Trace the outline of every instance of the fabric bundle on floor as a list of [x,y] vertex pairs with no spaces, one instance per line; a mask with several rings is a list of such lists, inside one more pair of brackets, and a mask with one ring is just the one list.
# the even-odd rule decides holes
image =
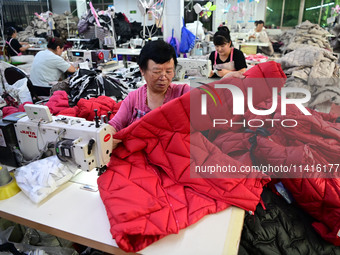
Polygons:
[[269,189],[264,189],[261,196],[263,200],[263,205],[258,205],[254,215],[246,215],[244,223],[238,255],[326,255],[335,255],[340,254],[340,248],[328,243],[319,236],[311,226],[312,218],[305,212],[293,204],[288,204],[283,198],[278,196]]
[[[310,108],[328,112],[332,103],[340,105],[340,92],[339,71],[339,67],[337,64],[337,58],[329,51],[318,47],[306,45],[302,45],[302,46],[293,51],[288,53],[278,60],[277,62],[281,63],[282,68],[288,78],[285,87],[297,87],[304,88],[310,91],[312,98],[306,105]],[[302,95],[296,94],[290,94],[290,98],[298,98]]]

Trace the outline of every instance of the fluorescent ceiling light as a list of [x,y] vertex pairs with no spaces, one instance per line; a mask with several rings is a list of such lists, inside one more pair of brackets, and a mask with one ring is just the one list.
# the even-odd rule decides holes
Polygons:
[[273,8],[272,10],[271,8],[267,6],[266,9],[267,9],[272,12],[273,12]]
[[334,5],[334,2],[330,3],[321,5],[308,8],[305,9],[306,11],[320,8],[332,5]]

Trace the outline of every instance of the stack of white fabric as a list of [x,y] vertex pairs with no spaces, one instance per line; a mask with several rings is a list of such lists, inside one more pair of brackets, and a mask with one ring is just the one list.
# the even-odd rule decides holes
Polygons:
[[61,162],[56,155],[39,160],[35,161],[25,166],[16,169],[15,173],[15,177],[18,185],[25,194],[35,203],[39,203],[44,199],[50,194],[56,190],[63,184],[70,180],[75,174],[78,169],[74,164],[67,162]]

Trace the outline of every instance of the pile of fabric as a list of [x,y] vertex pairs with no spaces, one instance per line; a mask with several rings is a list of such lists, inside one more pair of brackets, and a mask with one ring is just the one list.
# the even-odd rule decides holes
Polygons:
[[[340,161],[340,123],[335,123],[336,116],[311,111],[312,115],[303,115],[295,105],[287,105],[287,116],[283,116],[279,105],[273,114],[262,116],[255,115],[246,108],[244,116],[232,114],[232,96],[229,90],[216,91],[221,105],[217,106],[211,99],[207,101],[207,116],[201,116],[201,96],[206,93],[198,88],[194,90],[154,110],[115,135],[122,142],[114,151],[106,172],[98,178],[98,187],[110,222],[112,235],[119,247],[126,251],[136,252],[167,235],[174,233],[196,222],[205,215],[223,210],[232,204],[252,213],[260,201],[263,188],[272,178],[280,178],[280,176],[258,172],[217,173],[213,175],[208,172],[194,172],[198,167],[206,169],[210,166],[235,166],[238,170],[243,166],[251,166],[256,164],[277,166],[291,164],[306,166],[310,164],[333,164]],[[340,211],[340,179],[314,178],[309,179],[297,174],[296,178],[284,179],[284,184],[292,193],[297,204],[315,218],[314,227],[323,238],[338,245],[340,239],[336,237],[340,227],[339,217]],[[233,84],[246,93],[248,87],[255,87],[253,104],[256,109],[270,109],[272,105],[272,88],[282,88],[286,78],[279,64],[271,61],[258,65],[244,73],[246,79],[228,78],[203,86],[211,88],[216,84]],[[242,116],[247,124],[250,119],[277,119],[274,125],[264,124],[265,131],[240,125],[230,126],[231,122],[242,122]],[[209,132],[208,139],[201,132],[211,129],[212,119],[228,119],[225,124]],[[296,119],[299,124],[294,128],[285,128],[280,123],[286,118]]]
[[314,24],[307,20],[300,24],[295,27],[295,29],[286,31],[280,35],[279,40],[285,44],[281,48],[282,52],[287,52],[292,51],[304,45],[309,45],[331,50],[331,47],[327,37],[330,33],[322,28],[318,24]]
[[[79,19],[77,16],[73,16],[71,13],[67,12],[64,13],[64,14],[57,15],[59,14],[53,14],[53,18],[55,23],[55,28],[58,32],[60,35],[59,37],[65,40],[71,36],[69,35],[76,35],[77,30],[77,26]],[[68,27],[69,29],[69,30],[67,29]],[[67,33],[69,32],[70,34]]]
[[[61,15],[55,14],[50,13],[52,12],[47,12],[45,16],[42,12],[42,14],[38,16],[34,16],[32,21],[31,21],[29,26],[27,26],[25,30],[18,33],[18,41],[24,41],[28,42],[30,38],[38,37],[45,38],[50,34],[51,28],[48,22],[50,22],[52,26],[52,30],[55,30],[55,36],[63,38],[65,41],[69,37],[68,33],[67,24],[68,23],[70,34],[75,34],[76,29],[77,31],[78,17],[72,16],[68,11]],[[50,17],[45,19],[43,16]]]
[[77,103],[79,99],[83,98],[88,99],[97,97],[103,95],[112,97],[116,101],[118,102],[122,100],[127,96],[128,92],[128,88],[121,84],[118,79],[108,74],[104,75],[95,71],[83,69],[78,69],[69,82],[69,86],[70,90],[69,95],[71,100],[73,104]]
[[127,68],[122,68],[108,73],[109,76],[114,77],[119,80],[119,82],[123,84],[125,88],[126,86],[130,89],[136,89],[143,85],[144,85],[141,73],[138,65],[137,64],[135,65],[131,65]]
[[[332,103],[340,105],[340,92],[339,71],[339,67],[337,64],[337,58],[329,51],[319,47],[306,45],[302,45],[293,51],[288,53],[278,60],[277,62],[281,63],[283,71],[284,71],[288,78],[285,87],[299,87],[307,89],[311,92],[312,99],[306,104],[310,108],[325,112],[329,112]],[[290,94],[290,98],[299,98],[300,94]]]
[[258,205],[254,215],[246,215],[243,228],[238,255],[299,255],[304,254],[313,255],[333,255],[340,254],[340,248],[328,243],[319,236],[314,230],[311,225],[313,219],[294,204],[288,204],[283,198],[278,196],[269,189],[265,188],[261,196],[263,200],[263,205]]
[[[125,43],[131,38],[140,36],[140,32],[142,31],[142,25],[138,22],[132,22],[131,24],[125,14],[121,13],[115,13],[115,15],[113,18],[114,31],[116,38],[116,42],[118,46],[123,43]],[[82,16],[78,23],[78,28],[79,34],[89,39],[93,39],[95,35],[95,26],[97,26],[97,22],[90,9],[87,13]],[[98,21],[101,27],[96,27],[97,31],[96,37],[103,41],[105,36],[110,36],[113,29],[111,25],[111,13],[106,13],[100,10],[98,17]]]

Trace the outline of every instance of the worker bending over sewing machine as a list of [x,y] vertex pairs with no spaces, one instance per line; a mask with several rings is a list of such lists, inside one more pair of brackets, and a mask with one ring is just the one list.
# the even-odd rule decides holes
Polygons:
[[234,48],[230,37],[230,33],[228,28],[224,26],[220,26],[215,34],[213,40],[216,50],[210,54],[209,58],[212,64],[213,69],[209,77],[218,77],[235,76],[239,76],[243,74],[246,70],[247,66],[243,52],[239,50]]
[[21,53],[25,51],[31,46],[26,42],[20,42],[16,39],[18,34],[15,28],[11,27],[9,27],[7,31],[7,35],[8,37],[6,41],[7,48],[6,46],[6,48],[9,56],[19,56],[23,54]]
[[47,49],[43,51],[38,52],[35,57],[31,69],[30,74],[30,78],[36,92],[40,96],[50,96],[50,89],[53,83],[57,81],[61,78],[62,74],[66,72],[72,73],[76,72],[75,67],[61,57],[64,47],[64,43],[62,39],[56,37],[48,39]]
[[[175,98],[179,97],[190,90],[190,86],[186,84],[173,84],[171,82],[175,74],[175,68],[177,64],[176,54],[174,48],[169,44],[161,40],[148,42],[142,49],[138,59],[138,63],[141,73],[147,83],[138,89],[129,93],[127,97],[123,101],[117,113],[109,122],[114,128],[116,132],[128,126],[149,112]],[[115,140],[114,148],[118,144],[119,140]]]

